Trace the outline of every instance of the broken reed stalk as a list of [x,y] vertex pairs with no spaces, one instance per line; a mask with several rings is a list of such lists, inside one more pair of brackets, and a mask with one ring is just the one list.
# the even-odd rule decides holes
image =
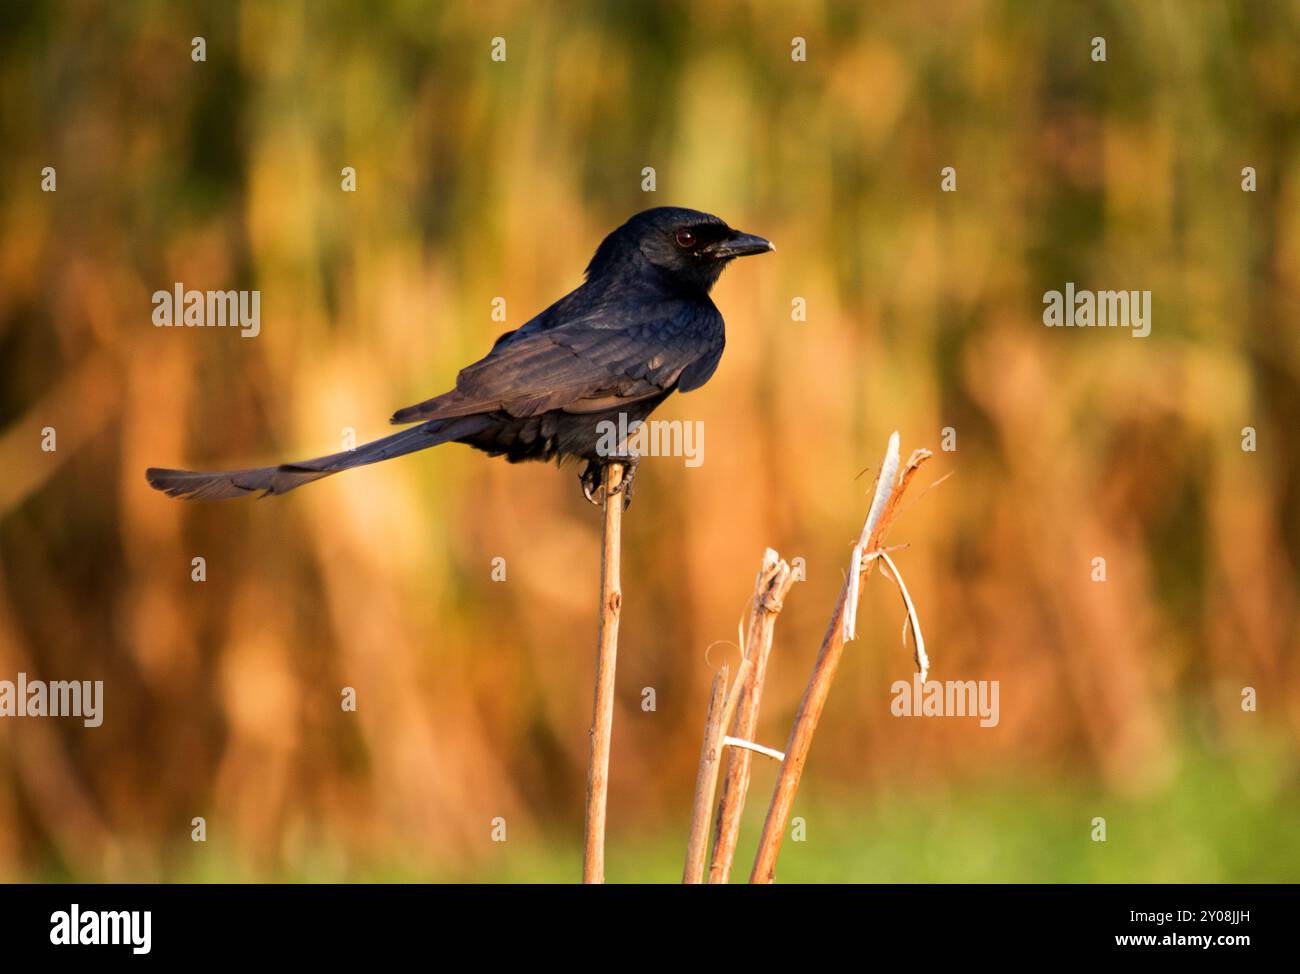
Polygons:
[[729,668],[724,664],[713,679],[701,748],[701,755],[692,807],[692,813],[683,878],[683,884],[699,884],[703,882],[705,858],[708,850],[709,823],[720,770],[723,751],[729,739],[726,735],[726,728],[730,726],[752,667],[752,659],[744,658],[740,665],[730,693],[725,692]]
[[702,882],[707,849],[708,823],[715,793],[725,727],[724,720],[725,701],[728,667],[724,663],[715,675],[712,684],[703,735],[700,760],[692,808],[692,814],[683,879],[683,884],[698,884]]
[[609,762],[613,715],[618,632],[621,606],[620,567],[622,518],[624,503],[623,495],[611,493],[622,483],[624,469],[622,463],[610,462],[604,468],[604,513],[599,606],[599,622],[593,714],[589,738],[589,762],[586,799],[583,883],[604,883],[604,854]]
[[740,665],[730,693],[725,692],[729,668],[724,664],[715,676],[711,689],[701,749],[701,756],[693,802],[686,860],[683,876],[683,884],[701,884],[704,878],[704,863],[708,847],[709,822],[715,796],[723,751],[729,739],[725,729],[730,726],[752,667],[752,659],[744,658]]
[[[854,570],[846,577],[797,713],[768,811],[750,879],[750,883],[772,883],[776,862],[813,737],[843,652],[846,628],[851,639],[858,595],[878,558],[862,556],[879,550],[902,496],[916,471],[931,455],[927,450],[915,450],[901,474],[897,473],[899,461],[899,438],[897,431],[891,436],[871,508],[854,552]],[[850,622],[846,627],[846,611]]]
[[[741,690],[734,718],[730,725],[729,737],[745,741],[754,740],[768,660],[773,643],[776,618],[794,581],[790,566],[780,558],[775,550],[767,548],[757,576],[745,645],[745,663],[749,665],[747,680],[738,673],[737,684]],[[749,784],[751,753],[747,748],[731,747],[727,754],[727,768],[718,804],[708,881],[712,884],[724,884],[728,882],[740,831],[740,825]]]

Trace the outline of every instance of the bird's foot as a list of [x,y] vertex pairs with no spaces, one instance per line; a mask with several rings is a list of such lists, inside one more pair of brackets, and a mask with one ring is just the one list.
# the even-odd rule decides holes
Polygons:
[[603,467],[595,461],[588,460],[579,475],[579,479],[584,495],[588,502],[599,507],[603,501]]
[[[596,506],[601,506],[604,500],[605,489],[604,485],[605,463],[589,460],[579,475],[584,495],[589,502]],[[633,494],[633,482],[641,459],[635,455],[625,459],[620,458],[617,462],[623,463],[623,473],[619,483],[610,493],[616,495],[622,494],[624,512],[630,507]]]
[[622,494],[624,512],[630,507],[633,495],[633,486],[634,480],[641,459],[636,455],[632,455],[623,461],[623,473],[619,483],[613,490],[613,494]]

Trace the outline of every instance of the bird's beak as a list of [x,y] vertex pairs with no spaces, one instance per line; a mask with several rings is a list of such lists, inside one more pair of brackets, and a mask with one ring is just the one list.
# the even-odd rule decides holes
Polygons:
[[703,249],[705,253],[718,259],[729,259],[734,257],[764,253],[775,250],[774,245],[766,239],[755,235],[735,231],[728,237]]

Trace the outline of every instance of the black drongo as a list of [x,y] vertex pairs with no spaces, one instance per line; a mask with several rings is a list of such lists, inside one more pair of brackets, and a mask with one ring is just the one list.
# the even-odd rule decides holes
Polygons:
[[500,336],[485,357],[460,371],[454,390],[397,411],[391,422],[419,424],[347,451],[304,461],[236,471],[200,472],[150,468],[146,473],[150,485],[170,495],[194,499],[223,499],[255,493],[280,494],[331,474],[449,442],[463,443],[510,461],[585,459],[581,481],[589,500],[609,459],[600,449],[602,423],[622,421],[621,429],[635,428],[673,391],[687,392],[702,386],[714,373],[724,348],[724,321],[708,294],[726,264],[735,257],[774,250],[768,240],[734,230],[716,216],[685,208],[661,207],[638,213],[604,239],[588,266],[584,283],[517,329]]

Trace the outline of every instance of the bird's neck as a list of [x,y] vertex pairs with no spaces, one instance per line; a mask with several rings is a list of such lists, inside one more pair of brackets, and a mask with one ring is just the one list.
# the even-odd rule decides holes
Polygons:
[[612,273],[593,276],[584,285],[590,295],[603,297],[617,295],[622,299],[633,297],[643,301],[672,300],[694,300],[708,303],[710,290],[718,278],[721,268],[716,266],[701,267],[701,274],[686,275],[671,273],[647,263],[630,274],[628,267]]

